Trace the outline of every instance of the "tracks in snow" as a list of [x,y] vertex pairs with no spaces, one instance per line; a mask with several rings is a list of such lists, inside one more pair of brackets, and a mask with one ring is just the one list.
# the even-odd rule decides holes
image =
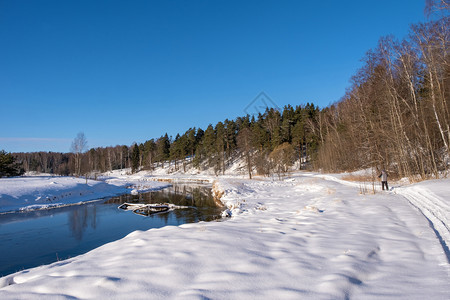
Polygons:
[[450,205],[427,189],[420,187],[409,186],[411,187],[395,189],[397,193],[403,196],[426,217],[429,222],[430,226],[434,231],[441,244],[449,264],[450,262]]
[[[396,193],[406,198],[410,204],[419,210],[428,221],[430,226],[435,233],[442,247],[448,262],[450,265],[450,202],[439,197],[426,188],[417,186],[409,186],[395,189]],[[317,177],[338,182],[346,185],[355,186],[358,184],[356,183],[350,182],[335,178],[335,177],[327,175],[321,175]]]

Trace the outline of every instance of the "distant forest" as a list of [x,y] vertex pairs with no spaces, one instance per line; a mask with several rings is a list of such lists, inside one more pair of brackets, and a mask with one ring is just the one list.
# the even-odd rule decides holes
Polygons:
[[[375,169],[386,168],[390,173],[400,177],[411,177],[418,176],[423,179],[438,176],[440,172],[448,170],[450,155],[450,69],[448,49],[449,27],[449,16],[444,16],[438,20],[411,26],[408,37],[403,40],[398,40],[391,36],[380,38],[377,48],[367,51],[362,68],[351,78],[351,85],[342,99],[338,102],[322,109],[312,104],[285,107],[280,111],[270,107],[260,115],[239,117],[234,120],[225,120],[205,129],[191,128],[184,133],[171,138],[166,134],[158,138],[129,146],[102,147],[70,153],[39,152],[35,153],[12,153],[24,170],[66,175],[73,174],[78,175],[124,168],[131,168],[133,172],[143,169],[150,170],[156,166],[170,163],[173,170],[181,170],[187,167],[212,168],[216,174],[222,174],[234,159],[242,157],[250,177],[255,174],[264,175],[284,173],[297,162],[297,168],[321,169],[328,172],[349,171],[371,167]],[[448,15],[448,6],[444,6],[444,15]]]
[[[72,174],[79,175],[94,172],[104,172],[116,169],[131,168],[133,172],[139,170],[151,170],[155,167],[170,163],[174,170],[186,169],[188,164],[197,168],[212,168],[217,175],[223,173],[229,164],[240,155],[244,155],[250,171],[254,170],[259,174],[269,174],[267,167],[268,156],[278,147],[280,149],[288,145],[291,162],[302,157],[305,162],[308,157],[314,156],[317,152],[319,138],[315,131],[320,110],[311,103],[304,106],[286,106],[282,112],[273,108],[267,108],[263,115],[239,117],[234,120],[225,120],[214,125],[210,125],[204,130],[200,128],[191,128],[181,135],[177,134],[174,139],[166,134],[156,139],[151,139],[143,143],[126,146],[104,147],[93,148],[85,152],[80,153],[76,149],[71,153],[40,152],[28,153],[13,153],[16,160],[21,163],[25,171],[33,171],[66,175]],[[74,140],[75,145],[84,139],[84,135]],[[79,164],[76,155],[80,155]]]

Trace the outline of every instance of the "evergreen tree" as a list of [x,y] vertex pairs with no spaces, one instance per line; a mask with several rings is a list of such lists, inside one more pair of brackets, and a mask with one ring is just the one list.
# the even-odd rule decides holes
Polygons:
[[223,175],[225,171],[225,159],[226,161],[225,154],[225,128],[223,122],[218,122],[215,128],[216,141],[215,142],[215,152],[216,157],[215,160],[214,167],[216,174],[221,170]]
[[290,105],[286,105],[283,111],[282,117],[281,134],[281,138],[282,142],[286,142],[291,143],[292,141],[292,127],[294,126],[295,122],[295,115],[293,107]]
[[266,148],[270,147],[270,137],[268,131],[263,127],[262,123],[262,119],[258,118],[258,121],[253,124],[251,130],[252,130],[253,144],[256,149],[260,151],[262,151]]
[[270,175],[270,165],[266,162],[268,162],[267,156],[269,152],[270,146],[270,142],[269,133],[263,128],[262,124],[263,118],[260,116],[256,122],[252,124],[251,130],[252,132],[252,144],[255,149],[252,159],[258,175]]
[[281,115],[279,111],[275,109],[271,108],[270,109],[268,108],[264,114],[265,118],[264,123],[266,130],[270,133],[271,149],[271,150],[275,148],[276,146],[280,145],[282,141],[281,134]]
[[303,154],[304,145],[305,141],[304,125],[303,121],[298,121],[294,126],[292,130],[292,143],[297,152],[297,156],[299,160],[299,169],[301,169]]
[[164,167],[164,161],[168,160],[170,155],[170,141],[167,133],[163,136],[162,136],[157,140],[156,145],[156,149],[157,161],[161,162],[162,163],[162,167]]
[[252,171],[253,167],[252,162],[252,154],[253,150],[252,143],[252,131],[247,127],[246,127],[239,131],[237,138],[237,140],[238,146],[241,153],[241,154],[245,160],[249,176],[249,179],[252,179]]
[[184,149],[183,140],[179,134],[177,134],[174,141],[172,143],[170,147],[170,159],[174,161],[176,171],[177,169],[178,171],[177,161],[183,158],[184,156]]
[[143,143],[140,143],[139,146],[139,167],[142,167],[143,166],[144,158],[144,154],[145,148]]
[[134,173],[138,171],[139,170],[140,158],[140,150],[138,145],[136,144],[134,144],[131,157],[132,167],[132,173]]
[[215,131],[212,125],[210,124],[205,131],[202,141],[203,143],[203,147],[202,151],[205,156],[207,160],[209,168],[210,167],[214,167],[215,163],[217,159],[217,153],[215,147],[215,139],[216,141]]
[[124,146],[121,147],[121,156],[120,154],[121,160],[121,169],[126,168],[129,166],[129,151],[128,147],[124,145]]
[[185,134],[185,140],[186,154],[192,156],[194,156],[196,147],[197,146],[196,131],[197,131],[195,127],[194,128],[190,128]]
[[203,160],[204,155],[203,154],[203,140],[204,132],[200,127],[197,131],[195,141],[196,139],[195,145],[196,143],[195,152],[195,156],[193,160],[194,167],[196,167],[198,168]]
[[3,177],[18,176],[22,175],[24,172],[23,168],[20,167],[20,164],[15,162],[16,159],[15,159],[11,153],[7,153],[3,150],[1,151],[0,152],[0,177]]
[[236,129],[236,125],[234,121],[226,119],[224,123],[225,129],[225,145],[226,153],[227,157],[230,157],[232,152],[236,147],[236,134],[237,136]]
[[250,126],[250,119],[249,115],[244,116],[246,117],[238,117],[235,122],[236,126],[237,133],[239,133],[242,129],[251,127]]
[[143,164],[144,166],[150,168],[148,169],[152,169],[152,165],[154,160],[155,154],[156,145],[153,139],[149,140],[144,143],[144,162]]

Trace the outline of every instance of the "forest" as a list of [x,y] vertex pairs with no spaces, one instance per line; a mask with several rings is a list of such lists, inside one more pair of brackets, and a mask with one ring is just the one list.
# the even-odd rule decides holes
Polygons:
[[287,106],[281,111],[268,107],[263,115],[239,117],[234,120],[225,120],[214,125],[210,124],[205,130],[198,128],[190,128],[183,134],[178,134],[174,137],[169,137],[167,133],[156,139],[152,139],[129,146],[99,147],[84,151],[82,144],[86,144],[85,134],[80,133],[74,140],[71,153],[40,152],[28,153],[13,153],[16,160],[21,163],[24,170],[65,175],[86,175],[87,173],[104,172],[117,169],[131,168],[133,173],[139,170],[151,170],[156,167],[169,163],[173,171],[178,170],[186,171],[187,166],[201,169],[212,168],[216,174],[223,174],[231,162],[241,155],[245,158],[246,167],[250,176],[255,172],[260,175],[269,175],[272,169],[267,162],[270,157],[274,162],[275,167],[277,160],[283,161],[283,165],[292,165],[296,159],[303,159],[303,167],[309,159],[317,153],[318,137],[315,133],[316,121],[320,112],[319,108],[310,103],[304,106]]
[[370,168],[377,170],[384,168],[395,177],[406,177],[418,179],[437,178],[448,171],[450,155],[450,89],[449,80],[450,70],[448,50],[449,25],[448,6],[444,5],[443,16],[426,23],[412,25],[406,38],[399,40],[392,36],[381,37],[377,47],[368,51],[363,60],[363,65],[350,80],[350,86],[340,101],[322,109],[311,103],[293,106],[289,105],[280,110],[268,107],[265,112],[252,116],[248,115],[231,120],[226,119],[204,129],[194,127],[174,137],[164,134],[160,137],[129,146],[123,145],[87,149],[84,134],[79,134],[72,145],[72,153],[41,152],[27,153],[11,153],[17,163],[23,171],[32,171],[65,175],[83,175],[130,167],[133,173],[139,170],[150,170],[160,165],[169,164],[172,170],[185,170],[188,166],[200,169],[212,168],[216,174],[223,174],[229,165],[239,157],[245,164],[245,170],[250,178],[255,175],[283,174],[294,167],[335,172],[339,172]]
[[341,101],[320,111],[318,124],[322,131],[317,159],[317,166],[329,171],[341,171],[380,166],[387,168],[401,177],[409,177],[418,176],[423,179],[438,176],[440,172],[448,169],[450,154],[450,124],[449,81],[450,69],[448,51],[449,17],[444,17],[436,21],[411,26],[408,38],[403,40],[397,40],[393,37],[384,37],[379,40],[378,47],[369,51],[364,59],[364,66],[351,78],[351,86]]

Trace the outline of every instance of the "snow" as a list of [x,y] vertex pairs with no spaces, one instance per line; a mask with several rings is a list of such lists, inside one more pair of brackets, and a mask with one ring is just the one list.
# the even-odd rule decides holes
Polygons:
[[[10,178],[0,178],[0,213],[10,212],[53,208],[98,200],[103,198],[131,192],[136,193],[153,189],[158,189],[169,186],[168,183],[149,181],[151,179],[144,177],[120,176],[104,178],[104,181],[87,180],[83,178],[48,176],[37,176]],[[128,189],[127,187],[133,187],[133,190]]]
[[[223,177],[209,177],[209,181],[214,181],[214,194],[223,202],[230,217],[220,222],[205,222],[133,232],[124,238],[70,259],[23,271],[0,278],[0,299],[105,299],[331,299],[450,299],[450,271],[447,234],[448,230],[450,180],[446,179],[420,183],[409,186],[395,187],[393,191],[361,194],[357,183],[349,183],[335,176],[311,173],[296,173],[282,181],[260,178],[249,180],[231,176]],[[144,172],[137,175],[109,174],[98,186],[106,185],[121,188],[130,183],[143,188],[155,179]],[[7,182],[17,188],[4,187],[5,181],[1,182],[0,188],[8,192],[9,197],[21,199],[20,194],[37,196],[29,182],[24,192],[17,177]],[[43,177],[49,184],[41,188],[42,195],[63,182]],[[73,189],[78,190],[81,183],[73,179]],[[177,175],[178,181],[184,178]],[[72,186],[66,181],[67,188]]]
[[447,254],[447,258],[450,262],[450,203],[448,200],[450,196],[448,192],[450,184],[450,180],[432,180],[422,183],[396,189],[396,193],[402,195],[419,211],[423,214],[430,224],[430,226],[435,232]]

